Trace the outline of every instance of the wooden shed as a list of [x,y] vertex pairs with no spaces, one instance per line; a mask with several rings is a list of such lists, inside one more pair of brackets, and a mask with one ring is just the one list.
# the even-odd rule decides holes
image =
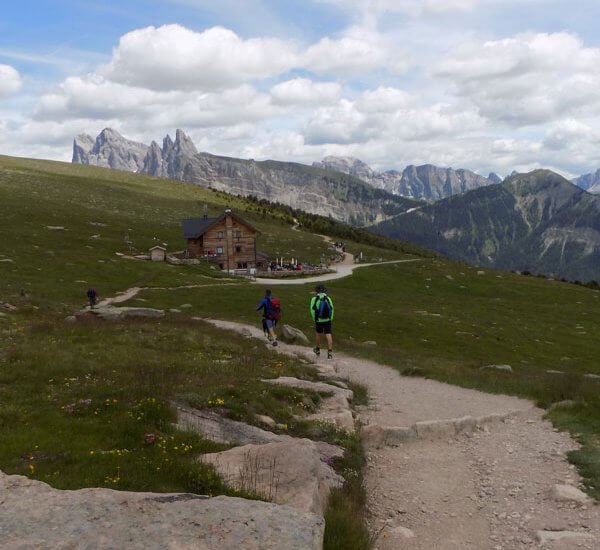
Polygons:
[[154,261],[165,261],[166,257],[166,248],[162,246],[158,245],[151,248],[150,247],[150,252],[151,260]]

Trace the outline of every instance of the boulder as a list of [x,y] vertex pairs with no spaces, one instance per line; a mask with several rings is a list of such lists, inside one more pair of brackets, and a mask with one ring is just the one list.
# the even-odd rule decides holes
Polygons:
[[216,470],[230,486],[252,492],[279,504],[288,505],[301,511],[322,515],[326,507],[330,492],[333,487],[341,487],[343,480],[322,457],[318,446],[312,440],[291,438],[286,442],[278,442],[261,445],[246,445],[218,453],[207,454],[202,457],[203,462],[212,464]]
[[574,486],[558,484],[552,487],[551,492],[551,497],[558,502],[571,502],[583,505],[587,504],[592,500],[586,494]]
[[300,330],[286,324],[284,324],[279,335],[280,339],[287,343],[292,343],[309,344],[309,341],[305,334]]
[[211,498],[190,494],[174,494],[140,493],[102,489],[86,489],[71,491],[56,490],[46,484],[20,476],[9,476],[0,472],[0,536],[2,548],[91,548],[103,550],[118,548],[138,549],[187,548],[200,548],[210,550],[233,548],[258,550],[267,549],[322,549],[324,522],[321,516],[293,508],[269,503],[222,496]]

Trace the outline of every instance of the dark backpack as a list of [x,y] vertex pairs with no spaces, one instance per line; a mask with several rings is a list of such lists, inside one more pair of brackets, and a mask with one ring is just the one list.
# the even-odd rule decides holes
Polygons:
[[314,305],[317,311],[317,319],[330,319],[331,315],[331,305],[327,296],[323,298],[317,300],[317,304]]
[[281,317],[281,303],[279,298],[275,297],[267,298],[267,303],[268,305],[266,313],[266,318],[278,321]]

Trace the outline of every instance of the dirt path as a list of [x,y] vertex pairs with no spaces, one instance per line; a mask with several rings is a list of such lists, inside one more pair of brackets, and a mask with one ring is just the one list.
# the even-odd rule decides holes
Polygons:
[[[543,412],[527,400],[487,394],[424,379],[401,377],[395,369],[338,353],[332,362],[341,375],[369,387],[370,405],[360,412],[365,434],[377,432],[377,426],[385,427],[390,433],[411,434],[416,426],[419,436],[406,443],[396,442],[396,446],[370,445],[366,475],[369,525],[378,550],[414,549],[427,550],[438,549],[509,550],[539,548],[565,549],[578,548],[596,549],[600,547],[600,511],[598,506],[590,503],[561,502],[551,495],[552,487],[558,484],[577,486],[580,480],[576,470],[566,461],[566,452],[578,447],[568,434],[557,432],[550,423],[542,419]],[[448,433],[447,428],[466,415],[479,419],[479,427],[456,435],[454,428]],[[248,330],[255,337],[263,336],[259,328],[224,321],[211,321],[214,325],[239,332]],[[316,361],[308,347],[281,344],[278,351]],[[556,542],[540,543],[541,538],[563,538]],[[460,422],[469,425],[469,421],[463,418]]]

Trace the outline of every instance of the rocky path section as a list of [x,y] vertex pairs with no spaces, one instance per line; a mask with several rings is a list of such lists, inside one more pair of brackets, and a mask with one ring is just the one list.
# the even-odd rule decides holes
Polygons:
[[[581,478],[568,462],[565,453],[578,447],[568,434],[559,432],[543,419],[544,412],[526,400],[483,393],[424,379],[401,377],[396,370],[369,361],[338,354],[335,360],[317,362],[317,367],[325,373],[337,372],[338,376],[366,385],[370,393],[370,405],[359,413],[369,445],[366,477],[369,522],[377,550],[421,549],[521,550],[535,548],[568,550],[578,548],[595,549],[600,547],[600,508],[576,490]],[[217,326],[260,338],[260,329],[230,322],[210,321]],[[315,361],[309,348],[281,343],[277,350]],[[405,438],[407,431],[414,435]]]

